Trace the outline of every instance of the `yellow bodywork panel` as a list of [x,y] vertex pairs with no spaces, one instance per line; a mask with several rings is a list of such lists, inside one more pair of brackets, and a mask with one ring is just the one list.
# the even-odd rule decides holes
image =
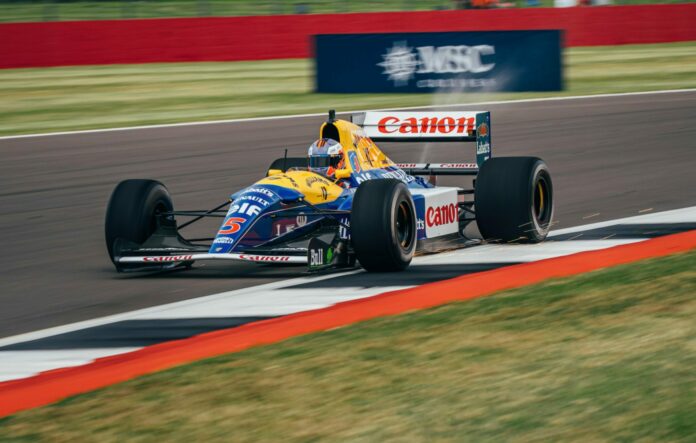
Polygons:
[[[370,138],[366,136],[363,129],[349,121],[341,120],[323,123],[320,129],[320,137],[325,133],[324,129],[328,125],[333,125],[337,131],[344,151],[344,168],[336,171],[336,178],[347,178],[353,173],[359,173],[363,171],[395,165],[375,144]],[[280,170],[269,170],[267,177],[257,183],[280,186],[298,191],[304,195],[306,200],[312,204],[320,204],[334,201],[343,193],[344,189],[330,180],[314,172],[302,170],[290,170],[284,173]]]
[[[320,129],[320,138],[328,132],[325,129],[327,125],[332,125],[337,129],[340,139],[338,140],[344,149],[345,161],[345,169],[342,174],[337,172],[337,176],[346,176],[353,172],[357,173],[366,170],[380,168],[395,165],[377,146],[365,133],[363,129],[351,122],[343,120],[334,120],[336,121],[323,123]],[[359,170],[356,169],[354,163],[350,161],[351,152],[355,152],[359,165]]]
[[265,178],[257,182],[259,184],[264,184],[280,186],[289,189],[293,189],[301,193],[305,196],[305,200],[312,204],[320,204],[330,202],[335,200],[343,193],[344,189],[340,186],[321,176],[313,172],[300,170],[291,170],[285,173],[278,173]]

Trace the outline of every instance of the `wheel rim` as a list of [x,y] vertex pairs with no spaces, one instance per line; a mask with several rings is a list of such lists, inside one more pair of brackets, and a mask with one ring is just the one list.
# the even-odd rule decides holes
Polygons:
[[159,220],[160,214],[170,211],[169,210],[166,205],[163,201],[159,201],[155,206],[152,217],[150,221],[149,232],[150,236],[158,228],[159,224]]
[[550,221],[552,208],[551,193],[552,192],[547,179],[542,175],[540,175],[537,180],[534,187],[533,206],[533,213],[536,220],[540,226],[545,227]]
[[396,224],[396,229],[397,239],[402,249],[407,250],[410,248],[413,242],[414,233],[413,226],[414,225],[413,220],[412,213],[407,201],[400,201],[397,211]]

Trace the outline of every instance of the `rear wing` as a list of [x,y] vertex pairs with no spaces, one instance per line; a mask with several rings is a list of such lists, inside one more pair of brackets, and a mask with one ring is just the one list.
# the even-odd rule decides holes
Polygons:
[[[429,142],[476,142],[476,164],[456,163],[436,164],[443,166],[436,168],[445,173],[456,174],[457,165],[469,167],[476,166],[480,168],[483,163],[491,157],[490,111],[417,112],[400,111],[398,112],[366,112],[352,115],[352,122],[363,128],[367,136],[376,141],[412,142],[416,141]],[[413,169],[414,175],[437,174],[428,164],[410,164],[411,168],[401,168],[406,170]],[[420,171],[424,167],[427,171]]]

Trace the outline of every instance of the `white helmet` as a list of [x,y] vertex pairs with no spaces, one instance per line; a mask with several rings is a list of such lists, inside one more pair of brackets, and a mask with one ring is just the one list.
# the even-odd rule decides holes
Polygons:
[[308,150],[308,159],[309,169],[314,172],[324,175],[329,176],[333,175],[336,169],[340,169],[344,167],[344,160],[343,149],[340,143],[335,140],[328,138],[321,138],[313,143]]

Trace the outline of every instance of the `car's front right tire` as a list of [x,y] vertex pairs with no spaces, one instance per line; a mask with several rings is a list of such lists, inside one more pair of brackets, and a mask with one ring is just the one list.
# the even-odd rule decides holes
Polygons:
[[105,220],[105,235],[107,250],[112,261],[119,270],[125,266],[116,263],[117,253],[116,243],[119,239],[138,244],[142,244],[154,233],[158,225],[158,214],[173,210],[172,200],[166,187],[158,181],[143,179],[129,179],[119,183],[112,193],[107,208]]

